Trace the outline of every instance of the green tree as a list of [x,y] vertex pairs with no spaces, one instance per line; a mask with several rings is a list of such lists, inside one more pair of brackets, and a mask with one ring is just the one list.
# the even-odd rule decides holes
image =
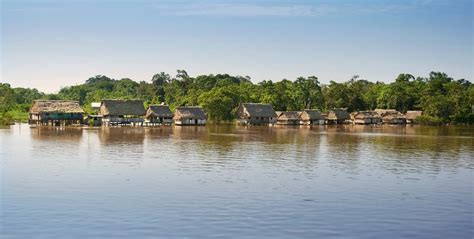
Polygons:
[[234,117],[235,109],[239,103],[239,96],[235,94],[235,90],[231,87],[223,87],[221,88],[215,88],[208,92],[204,93],[199,96],[199,105],[203,107],[208,114],[209,118],[215,121],[228,120],[232,120]]
[[358,77],[357,75],[353,77],[346,83],[347,91],[347,96],[348,102],[347,107],[349,111],[357,111],[369,109],[368,102],[366,102],[366,97],[365,97],[367,93],[371,88],[373,84],[374,83],[368,82],[369,81],[363,79],[359,79],[359,75]]
[[33,100],[40,99],[57,99],[78,100],[87,112],[91,112],[90,103],[100,101],[104,99],[143,99],[146,105],[164,102],[170,105],[173,110],[176,106],[193,105],[202,105],[213,120],[228,120],[233,119],[238,104],[243,102],[266,103],[272,104],[275,110],[301,110],[307,108],[331,109],[336,108],[346,108],[350,111],[364,110],[378,108],[393,108],[403,112],[414,109],[423,110],[427,119],[436,122],[474,123],[474,87],[470,82],[463,79],[455,80],[444,73],[438,72],[431,72],[428,77],[415,77],[410,74],[403,73],[398,75],[394,82],[390,83],[377,82],[373,83],[355,76],[348,81],[340,83],[332,81],[327,85],[320,85],[318,78],[314,76],[300,77],[293,81],[285,79],[274,82],[270,80],[260,82],[256,84],[252,83],[250,77],[234,76],[227,74],[189,76],[185,70],[178,70],[174,78],[163,72],[154,75],[150,81],[137,82],[128,78],[116,80],[103,75],[97,75],[86,80],[84,84],[64,87],[56,94],[44,94],[35,89],[21,88],[12,88],[7,84],[0,84],[0,113],[6,114],[22,112],[25,116]]
[[294,88],[297,93],[298,103],[300,109],[304,108],[305,109],[309,109],[316,108],[320,109],[323,108],[324,100],[321,87],[320,87],[318,79],[316,76],[310,76],[306,78],[302,77],[297,78],[294,83],[295,87]]
[[165,85],[170,83],[171,82],[171,78],[170,75],[164,72],[159,72],[161,73],[156,74],[153,76],[151,81],[152,81],[153,90],[155,91],[155,97],[156,95],[158,101],[163,102],[165,101]]
[[323,93],[325,101],[325,107],[328,111],[329,110],[333,108],[347,108],[349,105],[349,90],[346,84],[334,82],[335,81],[330,81],[330,85],[324,86],[323,91]]
[[12,118],[8,112],[9,111],[14,107],[14,92],[10,85],[6,83],[0,83],[0,125],[7,125],[11,123],[12,122]]

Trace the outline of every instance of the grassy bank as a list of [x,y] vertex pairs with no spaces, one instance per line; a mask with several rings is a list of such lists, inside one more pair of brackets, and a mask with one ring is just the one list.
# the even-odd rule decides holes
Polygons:
[[7,112],[3,113],[1,113],[0,116],[0,126],[5,126],[12,125],[14,122],[13,117]]
[[18,122],[28,122],[29,115],[28,112],[24,112],[17,110],[12,110],[14,111],[9,111],[8,113],[11,117],[13,121]]
[[28,112],[24,112],[19,110],[14,110],[6,112],[0,114],[0,126],[6,126],[14,124],[16,122],[20,122],[25,123],[23,122],[28,122],[28,118],[29,116]]

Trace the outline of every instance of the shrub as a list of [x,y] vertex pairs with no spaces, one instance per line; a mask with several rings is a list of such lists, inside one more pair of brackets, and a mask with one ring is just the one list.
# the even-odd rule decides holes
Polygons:
[[12,117],[9,113],[5,112],[1,113],[0,114],[0,126],[6,126],[14,124],[13,118]]
[[426,115],[421,115],[423,116],[418,116],[415,120],[415,122],[420,124],[427,125],[441,125],[447,123],[446,121],[441,118],[437,117],[434,117]]
[[456,115],[452,117],[452,121],[453,123],[462,124],[474,124],[474,113],[469,113],[471,114],[464,114]]

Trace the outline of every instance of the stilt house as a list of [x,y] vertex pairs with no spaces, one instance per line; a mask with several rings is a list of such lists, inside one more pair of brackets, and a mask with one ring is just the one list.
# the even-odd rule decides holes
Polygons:
[[175,109],[173,119],[175,124],[178,125],[205,125],[207,122],[207,116],[202,108],[193,106],[194,107],[179,107]]
[[100,115],[102,115],[102,123],[107,126],[114,125],[143,125],[145,112],[144,106],[142,100],[102,100],[100,108]]
[[382,119],[382,122],[385,124],[405,124],[406,122],[406,118],[403,114],[398,111],[394,109],[375,109],[375,110]]
[[280,125],[299,125],[301,122],[301,118],[299,112],[295,111],[282,111],[277,113],[277,124]]
[[306,125],[321,125],[325,124],[325,117],[321,113],[319,110],[306,109],[300,112],[299,111],[301,122],[301,124]]
[[145,122],[148,124],[165,124],[169,125],[172,123],[173,115],[173,114],[170,109],[167,105],[150,105],[147,109],[145,117]]
[[349,123],[350,119],[350,116],[346,109],[339,109],[338,108],[331,110],[328,114],[326,120],[328,124],[344,124]]
[[374,111],[359,111],[357,112],[353,112],[351,115],[351,119],[354,125],[355,124],[377,124],[382,123],[382,120],[378,113]]
[[252,103],[241,103],[237,111],[237,119],[240,124],[249,125],[261,125],[274,124],[276,123],[277,115],[273,108],[270,104]]
[[29,124],[46,125],[52,125],[56,126],[76,124],[83,124],[84,111],[80,106],[78,101],[54,100],[35,100],[33,103],[29,113]]

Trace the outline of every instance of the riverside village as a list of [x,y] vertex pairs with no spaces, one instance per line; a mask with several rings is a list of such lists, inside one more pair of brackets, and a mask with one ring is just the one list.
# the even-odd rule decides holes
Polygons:
[[[137,126],[188,125],[203,126],[208,122],[207,113],[199,106],[188,106],[176,107],[173,112],[165,103],[158,105],[150,105],[145,109],[143,100],[104,100],[90,104],[95,114],[86,114],[77,101],[55,100],[34,100],[29,113],[29,124],[40,126],[79,126],[83,125],[90,126]],[[416,118],[422,115],[422,111],[408,111],[403,113],[393,109],[376,109],[372,111],[365,111],[349,112],[345,109],[337,108],[324,112],[314,109],[304,109],[300,111],[275,111],[271,104],[253,103],[241,103],[236,111],[236,123],[240,125],[280,125],[284,126],[293,125],[327,125],[358,124],[365,125],[388,124],[398,125],[415,123]]]

